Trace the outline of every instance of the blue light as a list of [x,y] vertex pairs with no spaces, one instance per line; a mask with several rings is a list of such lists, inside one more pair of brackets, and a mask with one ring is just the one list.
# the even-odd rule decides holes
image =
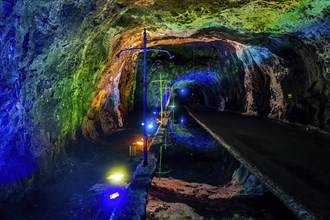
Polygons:
[[112,194],[108,197],[112,200],[113,199],[114,199],[118,198],[120,196],[118,192],[116,192]]
[[112,186],[107,189],[103,198],[105,204],[107,208],[113,208],[115,207],[122,202],[123,198],[125,194],[126,189],[125,186]]
[[[199,70],[196,70],[190,71],[186,74],[179,77],[175,80],[174,79],[173,84],[175,84],[179,83],[183,81],[186,81],[185,85],[194,82],[198,84],[210,85],[219,83],[220,79],[217,73],[208,69],[203,69]],[[175,85],[174,88],[177,88]],[[183,85],[182,83],[181,86]]]
[[11,143],[6,147],[8,148],[2,149],[0,156],[0,171],[1,169],[0,178],[0,185],[6,184],[8,183],[12,183],[20,179],[25,178],[32,176],[37,168],[37,163],[33,159],[31,152],[27,149],[17,146],[19,144],[11,140]]
[[164,108],[169,100],[170,96],[170,90],[166,91],[163,95],[163,104],[162,102],[163,108]]
[[147,125],[146,129],[147,127],[147,132],[149,135],[153,135],[155,133],[157,129],[158,128],[157,123],[153,118],[149,118],[148,120],[147,118]]
[[169,127],[171,132],[171,137],[182,143],[189,145],[189,147],[196,148],[194,149],[201,148],[206,148],[211,149],[215,147],[216,146],[216,142],[212,137],[212,136],[202,130],[196,129],[187,128],[185,125],[169,123]]
[[186,88],[181,88],[179,91],[180,95],[183,96],[187,95],[188,91]]
[[320,20],[317,20],[313,23],[302,27],[298,29],[297,30],[298,33],[302,33],[305,37],[310,38],[314,38],[318,39],[322,37],[322,36],[326,36],[330,34],[330,18],[328,17],[325,18]]

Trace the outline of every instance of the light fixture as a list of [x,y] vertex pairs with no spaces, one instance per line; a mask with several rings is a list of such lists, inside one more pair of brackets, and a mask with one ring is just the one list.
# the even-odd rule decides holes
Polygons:
[[124,176],[124,174],[120,173],[117,173],[113,174],[106,178],[109,180],[116,181],[117,182],[122,180]]
[[110,194],[109,198],[112,200],[118,198],[120,196],[118,192],[114,192],[116,193]]
[[112,168],[107,172],[106,179],[108,182],[115,185],[122,184],[126,181],[127,181],[128,177],[127,170],[124,166],[116,166]]
[[104,203],[102,204],[106,205],[103,207],[111,210],[118,205],[123,201],[126,190],[126,186],[109,186],[111,187],[107,188],[104,194]]

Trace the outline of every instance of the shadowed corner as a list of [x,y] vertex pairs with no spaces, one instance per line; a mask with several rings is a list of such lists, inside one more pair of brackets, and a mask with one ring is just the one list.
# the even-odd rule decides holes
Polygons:
[[4,149],[0,159],[0,171],[1,169],[0,178],[0,185],[8,184],[13,183],[21,179],[25,179],[30,177],[34,174],[38,167],[38,165],[34,160],[32,154],[25,149],[24,148],[24,152],[19,152],[18,148],[14,145],[10,145],[8,148]]

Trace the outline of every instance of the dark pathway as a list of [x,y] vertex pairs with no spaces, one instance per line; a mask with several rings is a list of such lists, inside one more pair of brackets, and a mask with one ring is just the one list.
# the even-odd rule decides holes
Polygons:
[[111,207],[107,210],[101,209],[106,201],[102,201],[103,197],[98,197],[90,193],[89,189],[96,184],[106,182],[106,175],[110,168],[117,165],[126,166],[129,172],[133,172],[139,159],[133,160],[128,157],[128,146],[133,142],[137,140],[140,135],[139,131],[135,129],[126,129],[115,133],[106,137],[94,143],[83,144],[79,144],[69,158],[69,162],[61,167],[62,172],[54,178],[46,181],[42,180],[38,181],[38,185],[31,193],[16,204],[10,204],[6,207],[2,207],[0,212],[4,212],[4,218],[10,220],[23,220],[27,219],[40,220],[55,220],[92,219],[96,220],[109,219],[111,212]]
[[308,129],[263,118],[244,116],[227,112],[219,112],[212,108],[204,108],[200,107],[197,112],[195,108],[191,115],[205,128],[243,164],[247,167],[269,187],[288,207],[292,209],[299,218],[304,219],[330,219],[330,135],[313,130]]

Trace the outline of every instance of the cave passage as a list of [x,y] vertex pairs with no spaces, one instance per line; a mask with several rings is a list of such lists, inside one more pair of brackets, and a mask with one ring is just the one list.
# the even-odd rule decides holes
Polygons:
[[[37,1],[15,0],[1,0],[0,6],[0,219],[87,219],[108,218],[107,204],[98,204],[100,193],[106,191],[106,202],[114,203],[121,199],[122,189],[105,191],[109,181],[119,181],[125,175],[118,170],[113,174],[105,175],[112,166],[122,162],[127,165],[127,173],[131,174],[140,159],[141,129],[147,128],[150,141],[160,125],[160,116],[169,116],[168,139],[173,144],[164,153],[164,160],[172,171],[167,178],[168,183],[197,186],[201,184],[211,190],[219,190],[218,184],[229,184],[236,172],[238,177],[253,174],[269,188],[299,219],[330,219],[330,150],[330,0],[324,0],[119,0],[68,0],[45,0]],[[117,57],[121,50],[145,47],[142,38],[146,29],[147,47],[170,51],[175,59],[168,59],[167,53],[147,52],[147,123],[142,126],[142,55],[139,50],[132,50]],[[235,161],[222,151],[222,146],[247,168],[228,169],[223,161]],[[193,210],[199,205],[188,195],[191,204],[180,204],[193,214],[207,216],[205,210]],[[191,157],[197,162],[193,170],[200,178],[188,177]],[[218,176],[209,179],[198,169],[214,169]],[[239,195],[237,202],[264,202],[265,198],[244,198]],[[181,107],[186,105],[190,114],[209,134],[194,124]],[[245,216],[258,216],[256,208],[240,213]],[[153,192],[162,189],[162,182],[155,179]],[[211,146],[215,139],[222,144],[216,152]],[[172,155],[168,152],[175,144],[179,146]],[[246,185],[239,181],[234,190]],[[227,213],[229,218],[240,218],[232,213]],[[171,192],[171,200],[179,192]],[[186,164],[180,164],[177,154]],[[122,185],[128,187],[129,178]],[[270,202],[277,203],[271,195]],[[220,180],[224,171],[226,178]]]
[[245,168],[222,146],[209,134],[194,121],[189,115],[184,107],[177,105],[175,117],[171,118],[164,138],[162,156],[162,164],[158,164],[151,186],[148,196],[147,213],[147,219],[165,219],[170,217],[198,219],[230,219],[234,218],[243,219],[296,219],[290,211],[272,194]]

